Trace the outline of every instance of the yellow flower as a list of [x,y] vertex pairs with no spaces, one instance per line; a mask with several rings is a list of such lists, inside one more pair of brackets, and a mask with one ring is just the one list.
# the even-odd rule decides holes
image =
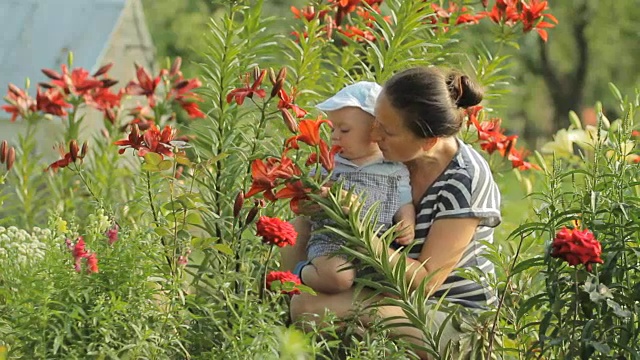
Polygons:
[[66,233],[67,231],[67,222],[61,219],[57,222],[57,231],[60,233]]

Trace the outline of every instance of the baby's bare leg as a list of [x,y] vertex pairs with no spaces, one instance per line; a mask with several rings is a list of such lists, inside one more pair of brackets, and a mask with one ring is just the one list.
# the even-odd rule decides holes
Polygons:
[[332,257],[326,256],[321,256],[312,260],[311,264],[307,265],[302,271],[302,278],[305,284],[311,287],[316,291],[329,294],[334,293],[339,293],[347,290],[353,286],[355,275],[355,270],[350,262],[341,257],[337,256]]

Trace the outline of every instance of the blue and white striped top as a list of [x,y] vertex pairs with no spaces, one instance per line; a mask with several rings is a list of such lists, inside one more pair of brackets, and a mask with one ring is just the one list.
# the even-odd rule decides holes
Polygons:
[[482,255],[486,247],[479,240],[493,241],[494,228],[501,222],[500,205],[500,193],[487,162],[476,150],[458,139],[459,147],[458,151],[448,166],[425,193],[416,211],[415,245],[410,249],[409,258],[418,258],[432,225],[437,219],[454,218],[479,218],[480,222],[472,239],[460,260],[443,284],[432,296],[437,299],[444,295],[446,300],[473,308],[482,308],[496,301],[495,294],[483,278],[481,284],[458,276],[458,269],[469,268],[478,268],[485,274],[495,273],[494,265]]

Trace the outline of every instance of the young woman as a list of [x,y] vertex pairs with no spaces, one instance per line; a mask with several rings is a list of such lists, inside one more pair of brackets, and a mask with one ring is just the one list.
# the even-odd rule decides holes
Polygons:
[[[459,269],[478,268],[486,274],[494,273],[493,264],[483,257],[484,247],[479,240],[492,241],[494,227],[500,223],[500,194],[487,163],[479,153],[456,137],[463,124],[464,108],[478,104],[482,99],[482,93],[468,77],[456,72],[446,72],[436,68],[413,68],[397,74],[386,83],[376,103],[373,134],[386,160],[406,163],[409,170],[413,201],[416,209],[415,244],[407,257],[406,279],[415,289],[426,276],[433,275],[426,289],[436,301],[443,296],[450,302],[472,309],[484,308],[496,300],[494,293],[485,281],[478,283],[459,276]],[[368,298],[366,292],[355,293],[354,288],[349,291],[336,294],[298,295],[291,299],[291,314],[294,321],[320,321],[327,310],[334,312],[339,317],[348,317]],[[307,234],[302,231],[297,246],[283,252],[282,266],[291,270],[300,259],[300,246],[304,246]],[[375,315],[400,323],[405,315],[401,308],[387,306],[377,308]],[[397,327],[396,333],[417,344],[426,345],[421,332],[411,327]],[[440,342],[440,352],[450,342],[454,343],[464,336],[448,324]],[[437,330],[447,315],[434,310],[430,320],[432,329]],[[293,223],[298,227],[305,228],[306,218],[298,218]],[[372,322],[370,316],[361,316],[360,320],[365,326]],[[380,243],[378,248],[391,254],[394,249],[387,249]],[[427,358],[426,354],[419,352],[420,356]]]

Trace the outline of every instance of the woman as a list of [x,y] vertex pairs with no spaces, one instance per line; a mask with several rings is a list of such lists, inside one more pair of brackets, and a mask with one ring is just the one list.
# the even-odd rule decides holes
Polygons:
[[[500,195],[487,163],[479,153],[456,137],[463,123],[464,108],[478,104],[482,99],[482,93],[468,77],[458,73],[446,73],[436,68],[414,68],[396,74],[384,86],[375,106],[376,123],[372,133],[387,160],[404,162],[409,170],[416,215],[415,245],[407,257],[406,280],[416,289],[422,280],[431,275],[427,289],[433,293],[432,298],[437,299],[444,295],[448,301],[473,309],[483,308],[495,301],[495,295],[486,283],[477,283],[459,276],[456,269],[477,267],[487,274],[494,273],[493,265],[482,256],[484,248],[480,240],[492,241],[494,227],[500,223]],[[319,293],[315,296],[304,294],[293,297],[291,303],[291,315],[294,320],[319,321],[327,309],[334,312],[339,317],[348,317],[367,297],[365,293],[355,294],[353,287],[351,291],[331,295]],[[307,225],[303,217],[293,222],[300,231],[299,245],[283,253],[283,267],[291,269],[303,258]],[[400,308],[387,306],[377,308],[377,315],[399,323],[405,315]],[[424,346],[421,332],[409,327],[400,327],[395,330],[400,335],[409,335],[408,340]],[[440,352],[449,340],[455,340],[461,335],[451,328],[446,330],[440,344]],[[432,321],[433,328],[437,330],[446,315],[435,312]],[[366,325],[372,321],[366,316],[359,319]],[[394,249],[384,249],[391,254]],[[397,265],[397,257],[391,263]]]

